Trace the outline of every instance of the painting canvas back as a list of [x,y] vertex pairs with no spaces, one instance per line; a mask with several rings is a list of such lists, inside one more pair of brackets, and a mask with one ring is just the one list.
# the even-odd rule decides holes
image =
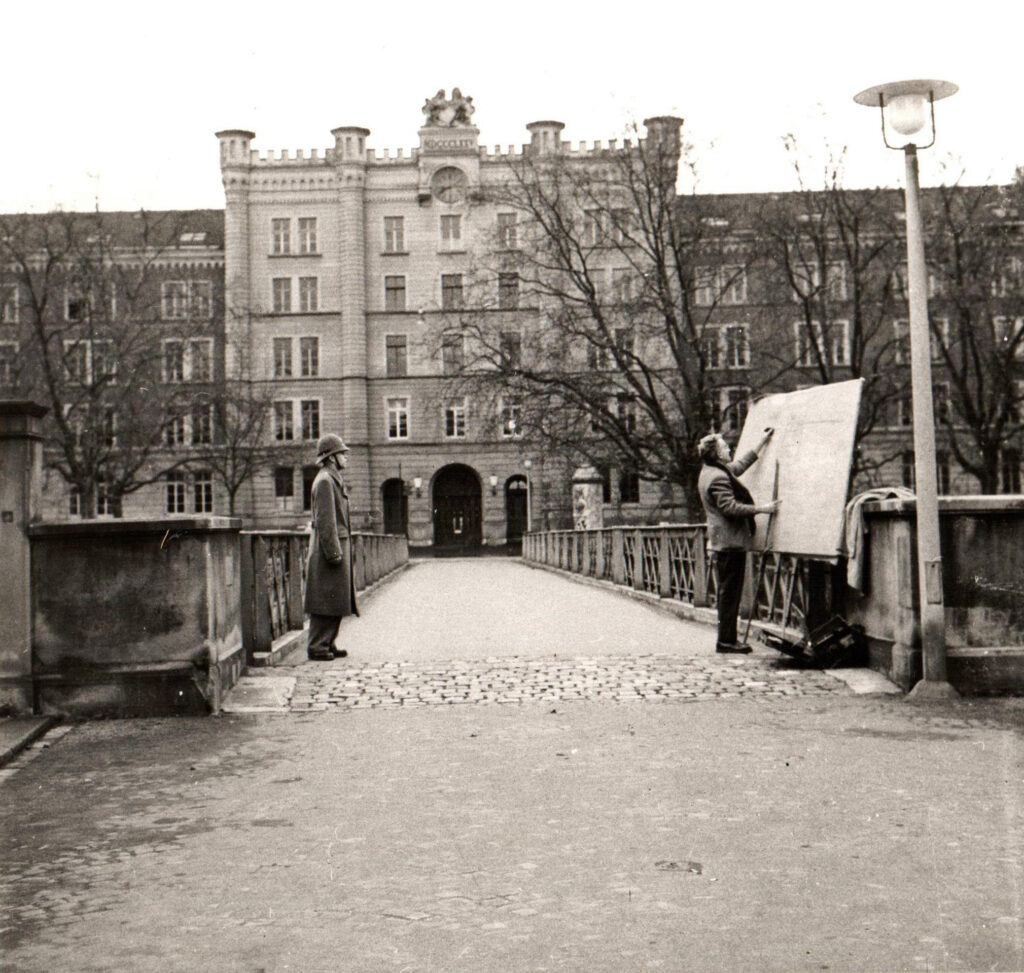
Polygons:
[[768,517],[758,516],[754,544],[757,551],[766,549],[834,561],[841,554],[843,525],[863,380],[859,379],[764,397],[751,406],[736,451],[737,457],[756,446],[768,426],[776,431],[758,460],[741,478],[758,504],[773,499],[778,465],[777,498],[783,502],[769,524]]

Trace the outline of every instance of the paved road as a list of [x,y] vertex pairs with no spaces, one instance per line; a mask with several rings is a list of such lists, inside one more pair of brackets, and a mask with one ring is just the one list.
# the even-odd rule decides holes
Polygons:
[[[0,967],[7,973],[70,971],[339,971],[451,973],[698,971],[1024,970],[1024,706],[1017,699],[914,706],[897,697],[856,696],[834,679],[835,692],[712,694],[702,699],[531,698],[515,704],[354,706],[328,700],[325,709],[201,719],[100,721],[48,733],[0,774]],[[675,638],[649,650],[662,667],[716,667],[704,633],[630,603],[608,596],[613,614],[637,610],[660,631],[663,620]],[[487,600],[460,565],[416,566],[407,576],[458,578],[464,603]],[[772,669],[770,652],[727,663],[739,681]],[[355,671],[387,670],[387,652],[370,638]],[[586,657],[613,678],[628,656],[591,652]],[[383,599],[347,630],[354,653]],[[349,670],[309,663],[292,672],[301,685],[307,673]],[[561,590],[545,575],[529,571],[521,583]],[[572,585],[565,597],[590,603],[590,590]],[[397,659],[422,674],[437,660]],[[520,665],[500,652],[489,665]],[[554,665],[544,653],[522,664]],[[469,654],[460,672],[482,665]],[[389,590],[401,601],[404,581]]]

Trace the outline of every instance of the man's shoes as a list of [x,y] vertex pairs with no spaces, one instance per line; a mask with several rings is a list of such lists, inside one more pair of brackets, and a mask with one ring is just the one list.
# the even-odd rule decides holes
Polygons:
[[331,651],[332,655],[332,658],[344,658],[348,656],[347,650],[343,649],[339,649],[332,647]]
[[716,653],[725,654],[748,654],[752,652],[751,645],[744,643],[717,643],[716,648]]
[[316,653],[318,654],[307,653],[308,660],[313,661],[333,661],[335,655],[329,654]]

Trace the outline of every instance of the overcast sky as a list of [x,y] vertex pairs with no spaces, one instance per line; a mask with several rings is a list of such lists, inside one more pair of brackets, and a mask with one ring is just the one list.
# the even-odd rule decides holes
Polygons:
[[961,92],[938,105],[938,143],[922,156],[922,184],[952,179],[965,167],[967,183],[1008,181],[1024,158],[1019,48],[1024,4],[986,0],[922,3],[868,0],[846,5],[791,0],[695,4],[678,0],[575,4],[534,0],[468,5],[390,0],[386,2],[221,3],[215,0],[155,4],[54,0],[45,4],[7,4],[0,80],[5,138],[0,160],[0,211],[93,208],[97,196],[102,209],[223,207],[215,130],[250,128],[260,150],[328,148],[331,128],[347,124],[371,128],[369,145],[377,150],[415,147],[424,99],[442,87],[472,96],[483,145],[519,145],[528,140],[525,124],[536,119],[560,119],[572,143],[621,137],[630,123],[658,113],[681,115],[699,161],[702,192],[787,190],[796,187],[781,137],[792,131],[805,153],[808,183],[818,186],[825,146],[847,147],[846,181],[849,186],[900,185],[902,158],[881,145],[877,113],[852,103],[858,90],[887,81],[931,76],[956,82]]

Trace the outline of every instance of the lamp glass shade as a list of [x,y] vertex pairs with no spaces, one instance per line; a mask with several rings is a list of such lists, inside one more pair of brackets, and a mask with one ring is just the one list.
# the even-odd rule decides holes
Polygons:
[[905,136],[911,136],[921,131],[928,119],[928,102],[924,95],[917,93],[908,93],[894,96],[888,102],[885,108],[889,125],[896,131]]
[[497,484],[497,476],[492,474],[489,478],[490,485],[495,488]]
[[418,490],[422,488],[422,478],[418,476],[413,478],[413,487]]

